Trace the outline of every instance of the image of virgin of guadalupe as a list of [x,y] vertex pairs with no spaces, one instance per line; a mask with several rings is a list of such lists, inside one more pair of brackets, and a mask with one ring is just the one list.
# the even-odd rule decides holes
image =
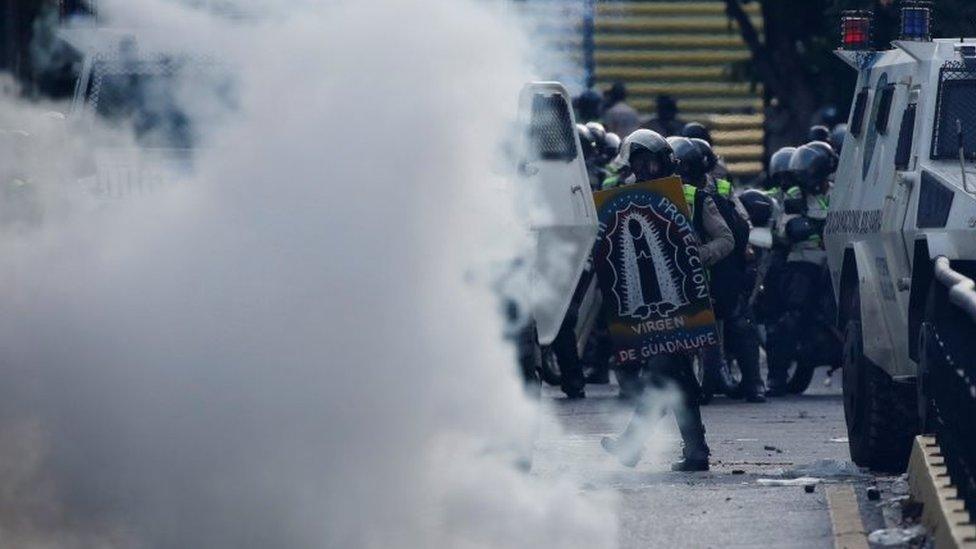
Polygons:
[[688,303],[683,291],[682,274],[675,262],[676,248],[667,235],[667,223],[652,211],[647,212],[655,217],[653,221],[639,211],[630,211],[623,220],[624,229],[618,232],[616,267],[619,304],[619,316],[645,320],[654,316],[662,317],[670,314]]

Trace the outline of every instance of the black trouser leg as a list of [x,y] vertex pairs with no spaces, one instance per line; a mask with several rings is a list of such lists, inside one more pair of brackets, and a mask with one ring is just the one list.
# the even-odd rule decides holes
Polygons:
[[664,374],[674,381],[681,392],[682,401],[674,410],[678,425],[684,445],[684,457],[691,460],[707,460],[710,452],[705,439],[705,431],[700,410],[700,388],[694,373],[691,357],[687,356],[673,356],[665,368]]
[[610,358],[613,352],[613,345],[607,324],[602,315],[597,320],[584,355],[584,361],[589,369],[586,383],[609,384],[609,366]]
[[787,382],[789,366],[794,357],[796,349],[796,316],[790,311],[781,316],[770,330],[767,337],[767,359],[769,371],[769,389],[776,394],[782,391]]
[[561,374],[561,387],[566,396],[580,396],[584,393],[585,381],[581,363],[579,358],[575,331],[576,315],[570,313],[564,320],[561,328],[552,346],[558,360]]
[[641,374],[641,368],[632,366],[630,367],[619,367],[615,369],[615,374],[619,385],[620,395],[625,398],[639,398],[643,392],[644,387],[640,378]]
[[[683,355],[667,355],[653,358],[647,367],[646,385],[664,388],[674,385],[680,392],[680,403],[673,408],[684,445],[684,457],[694,460],[706,460],[710,453],[705,438],[705,431],[700,410],[700,388],[694,374],[691,357]],[[654,400],[645,388],[645,395],[639,402],[633,418],[621,438],[631,444],[636,440],[642,445],[652,425],[668,411],[660,402]]]
[[727,320],[724,324],[724,330],[725,334],[724,343],[730,357],[734,357],[742,374],[742,385],[746,396],[754,396],[763,394],[765,389],[760,370],[760,338],[756,327],[748,317],[743,315]]
[[788,370],[791,362],[797,359],[797,348],[799,339],[803,334],[804,329],[814,312],[816,294],[821,274],[821,268],[815,264],[803,262],[787,263],[783,278],[783,297],[785,312],[777,322],[768,339],[767,349],[769,354],[770,388],[778,393],[787,382]]

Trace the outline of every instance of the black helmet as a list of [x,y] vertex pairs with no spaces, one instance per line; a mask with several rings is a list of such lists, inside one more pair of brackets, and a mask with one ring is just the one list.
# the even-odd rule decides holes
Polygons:
[[702,139],[711,145],[712,141],[710,133],[706,126],[698,122],[690,122],[685,125],[681,132],[681,137],[692,138]]
[[628,136],[621,145],[619,154],[614,161],[618,168],[626,166],[641,180],[657,179],[671,175],[675,172],[676,162],[674,152],[668,142],[659,133],[645,129],[639,129]]
[[810,128],[808,134],[807,138],[807,142],[820,141],[827,142],[830,138],[830,130],[826,126],[820,125],[815,125]]
[[839,165],[839,157],[835,150],[829,143],[822,141],[814,141],[807,144],[807,146],[814,147],[824,152],[831,160],[832,167],[831,168],[831,173],[835,172]]
[[846,138],[848,128],[847,124],[839,124],[832,130],[829,143],[839,156],[842,152],[844,141]]
[[785,230],[786,235],[790,241],[796,243],[805,241],[817,234],[817,227],[807,216],[798,216],[789,220],[786,225]]
[[589,128],[581,124],[577,124],[577,132],[584,157],[584,159],[588,161],[594,157],[596,153],[596,149],[593,135]]
[[689,138],[701,151],[705,158],[706,166],[706,172],[711,173],[716,167],[718,163],[718,159],[711,146],[707,140],[699,138]]
[[775,208],[774,200],[763,192],[755,189],[751,189],[741,193],[738,197],[740,202],[747,212],[754,227],[764,227],[769,225]]
[[794,184],[790,171],[790,161],[797,148],[793,147],[783,147],[771,156],[768,169],[768,179],[769,183],[768,188],[780,188],[785,192]]
[[820,147],[808,144],[798,148],[792,156],[789,167],[791,173],[803,190],[810,193],[821,193],[826,191],[828,179],[834,169],[834,159]]
[[705,177],[708,172],[707,167],[707,161],[702,149],[691,140],[687,138],[674,136],[667,139],[678,161],[677,172],[685,183],[701,186],[705,181]]

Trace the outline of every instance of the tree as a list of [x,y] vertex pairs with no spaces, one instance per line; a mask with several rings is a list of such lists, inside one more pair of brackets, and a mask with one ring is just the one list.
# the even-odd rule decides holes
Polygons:
[[[856,83],[856,74],[832,53],[839,43],[840,13],[848,9],[873,9],[875,16],[875,47],[885,47],[898,35],[899,7],[893,0],[807,0],[800,2],[793,0],[765,0],[762,5],[764,32],[760,33],[752,23],[742,6],[750,0],[725,0],[727,15],[737,22],[741,33],[752,54],[750,77],[764,85],[767,103],[766,147],[770,153],[782,146],[798,144],[803,140],[812,122],[817,122],[818,109],[830,105],[836,106],[840,117],[846,119]],[[933,32],[935,36],[976,36],[976,4],[970,0],[939,0],[934,3],[934,19]]]

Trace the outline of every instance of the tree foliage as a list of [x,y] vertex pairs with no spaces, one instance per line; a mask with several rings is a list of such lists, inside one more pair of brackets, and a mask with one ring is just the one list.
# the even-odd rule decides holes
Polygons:
[[[763,84],[769,101],[767,112],[767,147],[771,152],[779,147],[800,142],[811,124],[818,121],[817,113],[823,106],[836,106],[842,119],[848,112],[854,90],[856,74],[832,53],[839,45],[840,14],[847,9],[871,9],[875,15],[874,36],[876,48],[885,49],[898,36],[900,4],[892,0],[764,0],[762,4],[764,27],[761,32],[750,24],[741,6],[751,0],[726,0],[727,13],[738,22],[744,39],[750,47],[752,56],[747,72],[754,80]],[[933,35],[937,37],[976,36],[976,3],[972,0],[935,0],[934,5]]]

